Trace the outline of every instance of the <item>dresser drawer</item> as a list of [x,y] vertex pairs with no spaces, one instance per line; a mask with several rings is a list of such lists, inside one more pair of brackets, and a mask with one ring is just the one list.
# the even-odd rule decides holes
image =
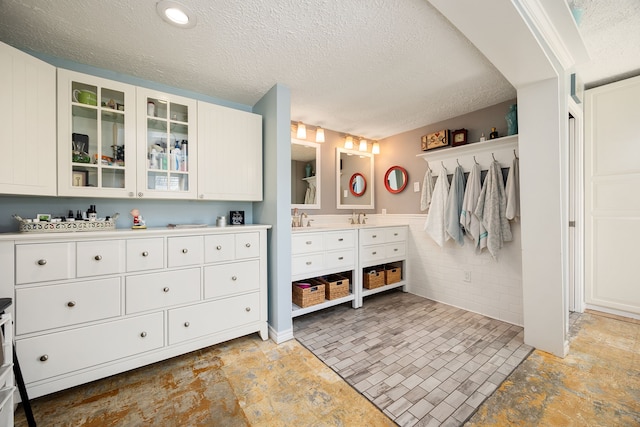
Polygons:
[[260,237],[258,232],[254,232],[250,233],[240,233],[235,235],[236,244],[235,259],[241,259],[254,258],[260,256]]
[[204,237],[205,263],[221,262],[226,261],[230,261],[235,259],[235,234],[217,234],[215,235],[208,235]]
[[16,334],[23,334],[86,322],[99,320],[120,315],[121,294],[119,278],[108,278],[110,279],[92,280],[66,284],[42,286],[29,288],[20,288],[16,290]]
[[78,242],[76,248],[76,265],[77,277],[84,277],[119,273],[124,271],[125,261],[125,243],[121,240],[109,240],[105,241],[88,241]]
[[259,276],[260,264],[259,260],[253,260],[205,267],[204,272],[204,295],[205,299],[215,298],[243,292],[253,291],[259,289]]
[[375,228],[369,229],[360,229],[360,245],[364,245],[381,244],[386,242],[385,238],[386,234],[385,229]]
[[407,237],[407,227],[395,227],[393,228],[389,228],[385,230],[385,241],[388,243],[395,242],[406,241]]
[[203,236],[190,236],[186,237],[171,237],[167,239],[168,245],[168,267],[178,267],[202,264],[204,258],[203,254],[204,250],[203,245]]
[[292,275],[296,275],[315,272],[322,270],[324,267],[324,253],[316,253],[314,254],[300,255],[292,257]]
[[324,250],[333,250],[350,248],[354,248],[355,242],[354,231],[348,230],[344,230],[346,231],[332,232],[325,233],[324,240]]
[[200,268],[172,271],[132,276],[126,277],[126,313],[129,314],[154,309],[158,309],[184,303],[198,301],[200,297]]
[[325,253],[324,264],[326,269],[331,269],[335,268],[342,267],[350,269],[355,266],[355,249],[354,248],[341,251],[334,251]]
[[384,260],[386,257],[386,249],[385,245],[371,245],[373,246],[360,247],[360,259],[361,263],[369,263],[369,264]]
[[386,258],[390,258],[403,257],[405,256],[406,248],[406,242],[400,242],[398,243],[392,243],[385,245],[385,252]]
[[26,384],[86,368],[162,347],[164,342],[163,313],[154,313],[149,315],[115,321],[16,341],[16,349]]
[[252,323],[260,320],[260,293],[256,292],[190,306],[169,310],[168,317],[169,345],[173,345],[182,342]]
[[73,278],[75,271],[75,243],[71,242],[65,243],[21,244],[16,245],[16,284],[30,283]]
[[293,255],[309,253],[315,252],[319,252],[323,250],[323,235],[318,233],[301,233],[299,234],[294,234],[292,237],[292,253]]
[[126,241],[126,268],[128,272],[132,272],[159,269],[163,268],[164,264],[164,238],[145,238],[143,239],[131,239]]

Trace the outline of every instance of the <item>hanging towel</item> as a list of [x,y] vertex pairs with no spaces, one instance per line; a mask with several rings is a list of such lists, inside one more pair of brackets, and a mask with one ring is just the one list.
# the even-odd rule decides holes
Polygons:
[[[475,250],[481,250],[480,243],[480,236],[486,232],[483,225],[474,212],[476,206],[481,192],[481,169],[479,164],[474,163],[468,178],[465,189],[460,218],[460,224],[464,227],[466,236],[472,240]],[[482,241],[486,243],[486,238]]]
[[424,229],[437,244],[442,247],[447,239],[447,236],[445,230],[445,211],[449,188],[449,184],[447,176],[447,170],[442,166],[440,173],[435,184],[430,207],[424,227]]
[[507,205],[506,206],[506,217],[510,220],[518,221],[520,216],[519,183],[519,159],[515,156],[512,166],[509,171],[507,179],[506,188]]
[[429,207],[431,202],[434,189],[433,179],[432,174],[430,167],[428,167],[426,172],[424,176],[422,188],[421,199],[421,208],[420,206],[421,211],[426,211]]
[[460,222],[465,186],[465,181],[463,168],[460,166],[456,166],[447,200],[445,211],[445,228],[448,236],[449,236],[460,246],[464,246],[464,232]]
[[474,212],[480,220],[486,229],[486,246],[494,259],[496,259],[499,252],[505,242],[512,240],[512,236],[509,222],[506,216],[506,197],[501,167],[497,161],[493,161],[490,166],[484,182],[476,208]]

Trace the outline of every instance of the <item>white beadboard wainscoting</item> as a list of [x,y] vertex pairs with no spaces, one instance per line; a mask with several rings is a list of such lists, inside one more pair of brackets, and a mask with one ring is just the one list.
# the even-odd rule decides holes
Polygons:
[[[462,248],[450,239],[441,249],[423,230],[427,215],[405,214],[381,215],[367,215],[367,224],[386,225],[408,224],[410,232],[409,245],[409,254],[408,288],[411,293],[523,327],[521,236],[519,223],[511,222],[513,240],[505,243],[496,260],[485,250],[478,256],[468,240]],[[350,215],[309,215],[313,220],[312,226],[348,223]],[[465,272],[470,272],[470,282],[465,281]]]

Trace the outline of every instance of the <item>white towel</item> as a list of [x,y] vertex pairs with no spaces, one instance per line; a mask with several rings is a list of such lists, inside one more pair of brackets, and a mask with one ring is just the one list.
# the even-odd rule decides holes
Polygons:
[[428,167],[426,172],[424,176],[422,188],[421,199],[421,208],[420,206],[421,211],[426,211],[429,207],[431,202],[434,189],[433,179],[432,174],[430,167]]
[[481,221],[487,231],[486,236],[486,246],[494,259],[496,259],[499,252],[505,242],[512,240],[512,236],[509,222],[506,216],[506,197],[501,167],[497,161],[493,161],[486,176],[476,208],[474,212]]
[[[470,238],[476,250],[480,251],[483,247],[480,247],[480,236],[486,232],[484,227],[474,212],[476,206],[481,192],[481,169],[479,164],[474,163],[468,178],[465,190],[460,218],[460,224],[464,227],[466,236]],[[486,238],[482,241],[486,243]]]
[[424,229],[429,235],[439,246],[443,247],[444,243],[447,239],[445,229],[445,211],[449,188],[449,184],[447,176],[447,170],[443,166],[435,184],[430,207],[425,224]]
[[464,232],[460,222],[465,186],[465,181],[463,168],[461,166],[457,166],[454,172],[453,178],[447,200],[445,211],[445,228],[448,235],[460,246],[464,246]]
[[519,158],[514,158],[512,166],[509,171],[507,179],[506,188],[507,205],[506,206],[506,217],[510,220],[518,221],[520,216],[519,182]]

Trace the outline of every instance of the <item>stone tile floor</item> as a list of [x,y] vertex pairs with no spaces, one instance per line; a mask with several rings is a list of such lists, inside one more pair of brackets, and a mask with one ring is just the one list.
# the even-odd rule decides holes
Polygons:
[[462,425],[480,405],[532,351],[532,347],[523,344],[523,328],[413,295],[397,291],[367,297],[363,307],[356,310],[345,304],[294,319],[294,336],[299,341],[398,424],[402,426]]

